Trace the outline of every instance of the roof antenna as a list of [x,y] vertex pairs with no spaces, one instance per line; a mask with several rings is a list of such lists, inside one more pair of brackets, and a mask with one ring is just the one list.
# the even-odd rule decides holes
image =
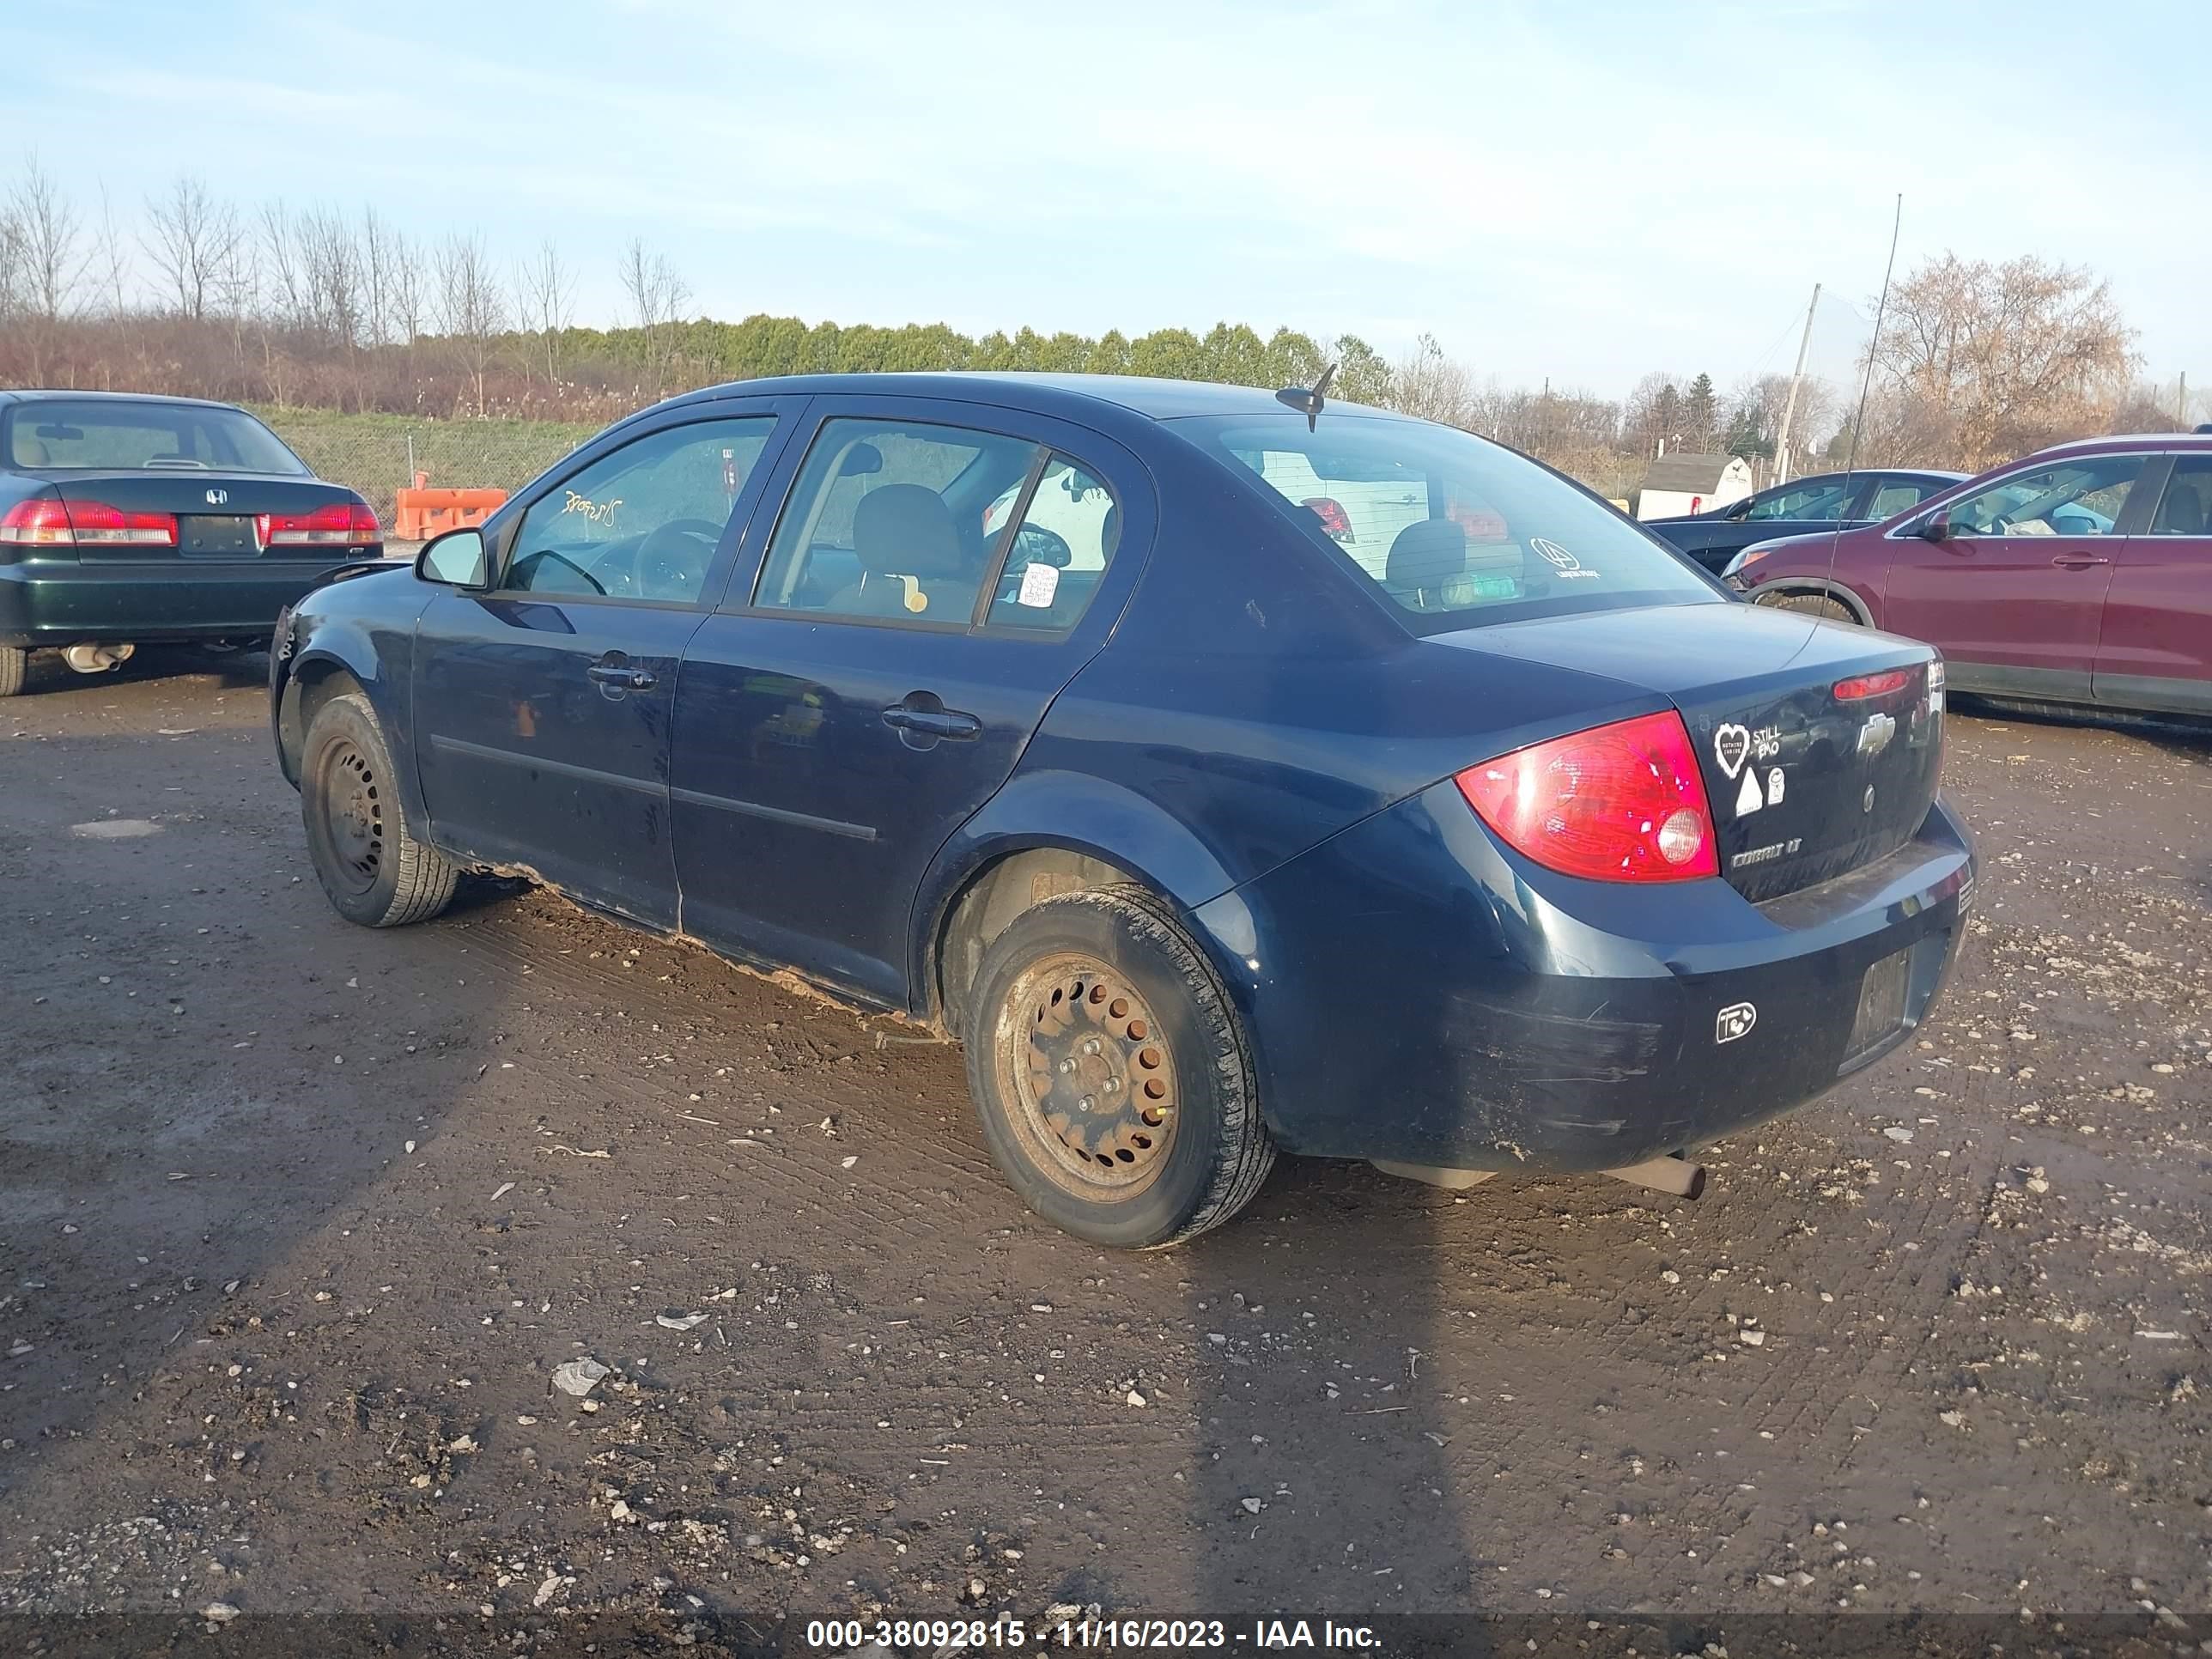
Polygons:
[[[1851,441],[1847,453],[1844,475],[1848,491],[1863,431],[1873,373],[1891,284],[1901,227],[1902,192],[1896,196],[1891,243],[1872,334],[1869,345],[1860,397],[1851,428]],[[1843,526],[1839,520],[1831,535],[1831,555],[1824,592],[1832,596],[1834,589],[1834,573]],[[1800,647],[1800,654],[1818,629],[1808,625],[1805,641]]]
[[1306,414],[1310,432],[1317,428],[1317,417],[1324,404],[1324,395],[1336,371],[1337,364],[1332,363],[1324,369],[1312,388],[1286,387],[1275,393],[1278,400],[1291,408]]

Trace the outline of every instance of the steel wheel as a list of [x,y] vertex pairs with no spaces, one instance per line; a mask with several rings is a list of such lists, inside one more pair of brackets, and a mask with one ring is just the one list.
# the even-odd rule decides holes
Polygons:
[[330,872],[350,891],[365,894],[374,887],[385,864],[385,807],[380,775],[368,757],[351,742],[341,738],[327,745],[321,755],[320,794],[325,805],[320,827],[328,854]]
[[326,895],[342,916],[362,926],[382,927],[424,920],[442,911],[455,890],[459,870],[438,848],[416,836],[409,823],[398,769],[364,694],[350,690],[328,698],[312,716],[303,746],[301,772],[302,822],[312,865]]
[[1024,1038],[1006,1054],[1009,1092],[1018,1109],[1018,1123],[1043,1156],[1037,1162],[1057,1183],[1076,1196],[1122,1198],[1139,1192],[1157,1180],[1174,1139],[1176,1121],[1173,1058],[1150,1007],[1125,976],[1087,954],[1066,953],[1036,963],[1018,979],[1008,1000],[1018,1010]]

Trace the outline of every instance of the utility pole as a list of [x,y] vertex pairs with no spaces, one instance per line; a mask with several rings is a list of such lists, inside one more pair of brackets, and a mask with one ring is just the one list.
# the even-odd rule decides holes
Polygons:
[[1789,441],[1803,376],[1809,341],[1820,291],[1820,284],[1816,283],[1814,287],[1795,368],[1788,392],[1777,439],[1774,483],[1779,484],[1787,481],[1789,475]]
[[2188,399],[2186,371],[2180,372],[2177,400],[2177,430],[2185,429],[2188,426]]

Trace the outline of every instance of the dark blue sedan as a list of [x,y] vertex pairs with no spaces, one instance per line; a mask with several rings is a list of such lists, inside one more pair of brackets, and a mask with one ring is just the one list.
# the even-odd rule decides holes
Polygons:
[[435,916],[467,871],[522,873],[631,923],[805,979],[963,1041],[981,1126],[1005,1176],[1046,1218],[1098,1243],[1157,1247],[1220,1223],[1253,1197],[1277,1152],[1373,1161],[1449,1185],[1505,1170],[1605,1171],[1690,1193],[1698,1145],[1802,1103],[1899,1043],[1926,1014],[1952,957],[1973,871],[1967,836],[1939,798],[1942,665],[1925,646],[1742,604],[1584,489],[1520,455],[1456,430],[1313,398],[1146,380],[889,374],[750,381],[672,399],[611,427],[474,529],[431,542],[416,568],[332,580],[289,613],[272,654],[273,726],[321,884],[349,920],[383,927]]

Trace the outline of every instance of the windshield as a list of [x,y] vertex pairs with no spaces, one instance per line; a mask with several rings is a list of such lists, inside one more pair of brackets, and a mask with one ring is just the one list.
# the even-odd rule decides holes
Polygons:
[[153,401],[41,399],[17,405],[9,414],[7,457],[15,467],[37,470],[225,471],[303,476],[310,471],[266,426],[242,410],[225,407]]
[[1522,457],[1462,431],[1420,422],[1330,416],[1325,412],[1313,431],[1301,416],[1212,416],[1178,421],[1178,430],[1261,479],[1299,528],[1369,580],[1415,632],[1430,633],[1540,616],[1674,604],[1727,601],[1682,560],[1595,499]]

